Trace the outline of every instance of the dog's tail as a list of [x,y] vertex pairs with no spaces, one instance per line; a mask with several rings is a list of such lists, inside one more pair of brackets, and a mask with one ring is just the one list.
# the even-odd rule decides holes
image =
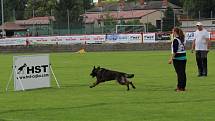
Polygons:
[[126,78],[133,78],[134,76],[134,74],[125,74]]

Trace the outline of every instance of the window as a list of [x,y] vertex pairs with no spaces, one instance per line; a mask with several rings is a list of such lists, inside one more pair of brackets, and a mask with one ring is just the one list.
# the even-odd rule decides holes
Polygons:
[[161,20],[156,20],[156,25],[157,29],[161,28]]

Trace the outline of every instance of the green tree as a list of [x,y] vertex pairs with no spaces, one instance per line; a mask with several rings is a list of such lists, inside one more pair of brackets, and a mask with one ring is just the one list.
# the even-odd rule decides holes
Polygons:
[[[174,12],[172,8],[171,7],[167,7],[166,11],[164,12],[163,25],[163,31],[171,31],[171,30],[174,26]],[[176,16],[175,17],[175,26],[179,26],[180,24]]]
[[145,24],[147,27],[148,32],[156,32],[157,30],[156,26],[155,26],[151,23],[147,23]]
[[141,25],[143,24],[139,21],[141,20],[130,20],[125,23],[128,25]]
[[107,26],[115,26],[117,24],[117,20],[113,17],[109,14],[111,13],[107,13],[104,15],[104,19],[103,22],[104,20],[104,25]]
[[188,15],[195,19],[195,18],[199,18],[199,10],[200,12],[201,18],[210,18],[211,16],[211,11],[213,11],[214,13],[215,9],[215,4],[214,0],[184,0],[183,7],[184,11],[188,13]]
[[27,7],[27,1],[29,0],[10,0],[12,1],[16,2],[15,1],[17,2],[12,5],[15,5],[14,9],[15,7],[15,12],[14,10],[15,14],[14,12],[15,16],[15,19],[18,20],[24,19],[26,17],[24,15],[26,7]]
[[54,14],[56,17],[57,21],[61,23],[67,21],[68,17],[68,14],[70,18],[70,22],[75,25],[75,24],[80,23],[83,19],[82,17],[81,19],[81,14],[82,14],[88,9],[92,7],[91,2],[91,0],[60,0],[60,2],[56,4],[55,14]]
[[34,15],[37,16],[47,16],[51,15],[55,16],[58,22],[60,22],[67,21],[68,17],[69,14],[71,23],[75,23],[74,22],[78,23],[80,19],[80,15],[82,14],[88,9],[92,7],[91,2],[91,0],[28,0],[27,5],[27,7],[25,13],[25,18],[31,18],[33,15],[33,9],[34,11]]
[[178,6],[183,6],[183,4],[184,0],[168,0],[168,2],[172,3]]
[[[5,22],[10,21],[14,21],[16,19],[23,19],[24,17],[24,12],[25,6],[27,2],[27,0],[4,0],[4,20]],[[1,13],[1,8],[0,11]],[[1,14],[0,17],[2,16]]]
[[107,14],[106,12],[102,18],[104,19],[102,20],[104,23],[104,32],[107,33],[112,33],[114,31],[115,27],[115,25],[118,24],[116,23],[120,21],[118,21],[112,16],[111,16],[110,12],[107,12]]
[[56,0],[45,0],[47,1],[43,0],[28,0],[27,4],[25,5],[27,6],[25,10],[25,17],[26,19],[29,18],[33,17],[33,10],[34,12],[34,16],[47,16],[51,14],[51,10],[54,10],[56,5]]

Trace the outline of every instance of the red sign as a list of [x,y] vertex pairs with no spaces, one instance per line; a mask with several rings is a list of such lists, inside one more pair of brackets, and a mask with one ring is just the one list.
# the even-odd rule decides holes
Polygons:
[[210,39],[211,41],[215,41],[215,32],[210,32]]

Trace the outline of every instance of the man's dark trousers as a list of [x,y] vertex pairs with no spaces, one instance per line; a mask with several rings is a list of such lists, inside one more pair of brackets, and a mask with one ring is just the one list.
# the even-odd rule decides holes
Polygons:
[[207,76],[208,72],[207,67],[207,57],[208,51],[198,50],[196,52],[196,60],[198,68],[199,75],[197,76]]

